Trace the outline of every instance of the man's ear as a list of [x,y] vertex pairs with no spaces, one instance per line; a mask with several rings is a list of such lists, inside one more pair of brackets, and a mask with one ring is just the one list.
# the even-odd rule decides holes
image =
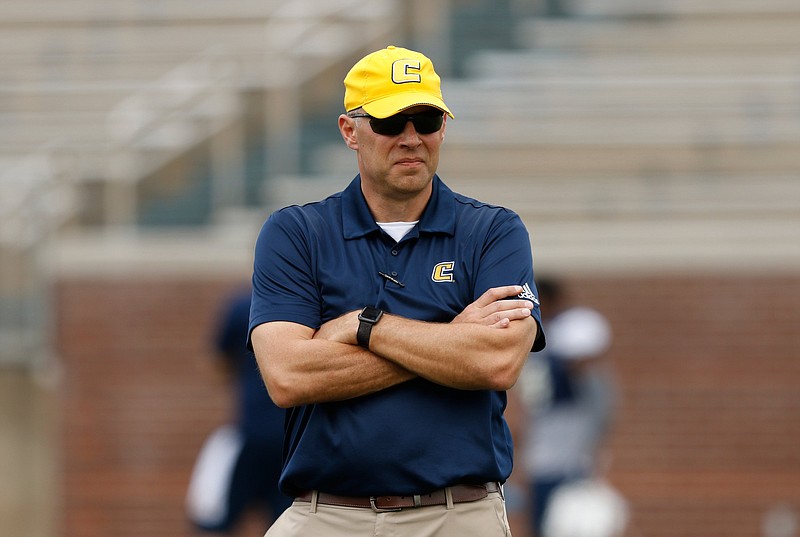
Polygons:
[[357,150],[358,146],[356,130],[356,119],[350,117],[345,114],[341,114],[338,119],[338,124],[341,135],[345,143],[350,149]]

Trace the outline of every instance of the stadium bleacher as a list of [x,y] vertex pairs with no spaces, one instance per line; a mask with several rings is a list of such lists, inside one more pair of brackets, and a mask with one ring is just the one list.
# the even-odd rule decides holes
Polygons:
[[[20,331],[12,328],[22,319],[37,319],[35,301],[20,309],[18,296],[43,285],[37,259],[57,233],[84,227],[134,225],[142,219],[143,204],[162,208],[154,214],[174,215],[187,208],[192,215],[198,212],[197,205],[209,206],[208,196],[222,188],[196,187],[197,175],[168,170],[171,191],[147,186],[164,181],[157,173],[172,161],[195,157],[196,148],[225,129],[248,121],[244,93],[256,91],[279,94],[273,105],[260,106],[277,112],[269,120],[289,133],[298,119],[280,99],[339,62],[351,62],[351,56],[385,41],[395,30],[391,23],[394,1],[337,0],[323,3],[305,0],[207,2],[179,1],[166,4],[126,0],[111,3],[88,0],[53,1],[35,0],[26,3],[0,2],[0,190],[0,208],[0,301],[15,307],[0,307],[0,362],[28,359],[31,349],[20,343]],[[263,142],[276,154],[292,154],[289,144],[275,134]],[[217,171],[232,159],[225,154],[211,159],[211,168]],[[171,203],[169,197],[177,182],[189,194]],[[229,133],[222,135],[229,140],[211,144],[214,155],[231,146]],[[238,199],[223,198],[230,204],[245,204],[244,189]],[[354,23],[365,30],[351,32]],[[201,198],[190,197],[199,190]]]
[[[691,220],[702,227],[732,230],[702,260],[730,267],[742,237],[763,254],[752,263],[794,264],[800,257],[797,247],[782,244],[787,222],[799,211],[794,178],[800,166],[800,65],[795,52],[800,36],[800,8],[787,1],[741,2],[665,0],[644,4],[627,0],[577,0],[565,4],[573,16],[561,18],[520,16],[513,31],[518,50],[480,50],[464,61],[464,79],[445,78],[444,92],[458,119],[450,123],[440,171],[449,184],[475,196],[516,208],[537,234],[537,251],[544,261],[563,268],[574,261],[558,252],[595,243],[593,262],[612,266],[614,257],[638,241],[671,228],[670,251],[640,263],[662,266],[665,254],[677,265],[696,262],[710,235],[677,232],[688,211],[682,195],[691,196]],[[355,172],[354,158],[335,136],[325,138],[316,124],[304,127],[299,98],[312,103],[327,86],[334,101],[340,82],[335,74],[313,79],[338,62],[344,67],[354,54],[397,34],[390,21],[392,2],[291,2],[173,3],[163,6],[129,0],[108,4],[84,0],[67,2],[37,1],[26,3],[0,2],[0,98],[4,111],[0,126],[0,183],[5,271],[0,295],[13,297],[40,284],[37,270],[20,270],[34,262],[28,246],[60,229],[79,231],[86,226],[231,224],[231,219],[252,227],[266,210],[314,193],[326,194]],[[622,215],[643,233],[632,237],[597,222]],[[367,20],[371,29],[353,42],[352,23]],[[14,324],[16,308],[2,308],[5,326]],[[0,329],[8,341],[13,331]]]
[[[315,136],[319,118],[303,118],[296,98],[340,101],[341,71],[362,53],[406,36],[396,21],[397,2],[370,0],[228,0],[224,2],[116,0],[0,0],[0,363],[34,367],[51,358],[52,267],[71,275],[126,271],[160,272],[165,264],[181,275],[220,271],[249,257],[253,230],[269,210],[284,204],[317,199],[342,187],[356,169],[353,154],[334,136]],[[530,227],[538,270],[617,275],[694,270],[714,273],[754,270],[794,273],[800,264],[800,72],[800,4],[795,0],[564,0],[570,17],[534,17],[524,2],[498,3],[522,10],[506,14],[517,50],[481,49],[464,60],[462,79],[444,78],[444,93],[457,118],[449,123],[440,171],[447,184],[469,195],[516,209]],[[27,435],[12,448],[15,454],[39,446],[0,487],[0,498],[15,498],[13,528],[25,517],[42,526],[39,510],[54,509],[36,487],[47,489],[53,458],[45,452],[33,408],[12,423]],[[248,159],[256,160],[254,183],[223,192]],[[14,406],[37,396],[4,383],[0,391]],[[174,222],[192,228],[163,233]],[[440,44],[438,51],[459,49],[459,43]],[[456,35],[485,39],[468,28]],[[454,10],[473,2],[444,2]]]

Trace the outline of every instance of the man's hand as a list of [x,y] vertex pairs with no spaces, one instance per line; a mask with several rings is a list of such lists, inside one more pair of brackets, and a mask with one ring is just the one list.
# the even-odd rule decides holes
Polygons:
[[466,307],[460,314],[453,319],[452,323],[475,323],[490,326],[494,328],[507,328],[512,321],[529,317],[533,308],[533,302],[522,299],[508,299],[517,296],[523,291],[522,287],[517,285],[490,288],[474,302]]
[[313,339],[323,339],[351,345],[357,345],[356,335],[359,323],[358,316],[361,310],[354,310],[324,323],[314,334]]

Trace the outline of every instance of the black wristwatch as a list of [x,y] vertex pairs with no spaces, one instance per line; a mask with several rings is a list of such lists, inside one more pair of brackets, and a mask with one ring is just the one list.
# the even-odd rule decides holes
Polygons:
[[360,346],[369,349],[369,344],[372,327],[379,321],[383,314],[383,311],[375,307],[367,306],[358,314],[359,324],[357,332],[357,341]]

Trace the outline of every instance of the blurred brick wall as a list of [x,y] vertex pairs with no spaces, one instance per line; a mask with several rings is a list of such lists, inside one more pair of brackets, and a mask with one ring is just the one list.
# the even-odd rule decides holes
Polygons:
[[[630,500],[633,517],[632,537],[759,537],[761,517],[774,504],[785,501],[800,509],[800,329],[800,276],[724,276],[573,278],[567,281],[577,301],[601,309],[615,326],[613,354],[622,391],[622,405],[612,442],[611,479]],[[238,282],[194,279],[90,280],[68,279],[57,284],[57,343],[66,368],[63,389],[63,533],[64,537],[188,536],[182,501],[194,458],[206,434],[229,414],[229,393],[210,367],[210,331],[221,302]]]
[[188,279],[110,280],[73,280],[60,282],[57,287],[57,330],[59,351],[64,363],[62,430],[63,450],[63,535],[73,537],[141,536],[176,537],[190,534],[182,506],[194,458],[207,434],[229,417],[234,404],[224,376],[215,367],[211,341],[217,315],[231,292],[240,282]]

